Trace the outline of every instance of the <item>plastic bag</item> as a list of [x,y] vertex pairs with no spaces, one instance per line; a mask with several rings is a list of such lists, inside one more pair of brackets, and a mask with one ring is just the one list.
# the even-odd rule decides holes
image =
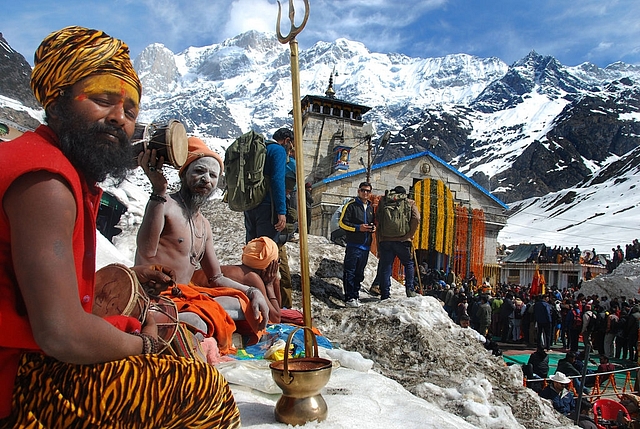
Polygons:
[[[264,353],[264,358],[271,361],[277,361],[284,360],[284,352],[286,344],[285,340],[279,339]],[[290,357],[294,348],[293,345],[290,345],[289,355]]]
[[270,362],[266,360],[236,360],[238,361],[226,362],[216,365],[216,367],[229,383],[231,383],[252,388],[268,394],[281,394],[282,392],[273,379],[271,373],[269,366]]

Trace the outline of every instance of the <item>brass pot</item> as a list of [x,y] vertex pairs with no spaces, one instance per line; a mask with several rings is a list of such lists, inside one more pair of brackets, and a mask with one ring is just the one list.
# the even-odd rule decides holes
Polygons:
[[[330,360],[319,358],[317,342],[313,333],[309,327],[298,327],[290,333],[287,341],[283,360],[274,362],[270,365],[272,376],[275,382],[282,390],[283,394],[277,402],[275,409],[276,420],[283,423],[293,425],[302,425],[310,421],[322,421],[326,419],[328,412],[327,406],[320,392],[330,379],[332,364]],[[313,337],[314,349],[314,357],[289,359],[288,353],[293,335],[300,329],[308,329]]]

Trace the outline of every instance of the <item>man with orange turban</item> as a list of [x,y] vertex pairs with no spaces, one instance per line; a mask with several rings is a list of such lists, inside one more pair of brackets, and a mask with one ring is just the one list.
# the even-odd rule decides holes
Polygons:
[[178,286],[164,293],[178,305],[180,319],[198,327],[203,336],[215,338],[221,353],[235,353],[231,335],[237,330],[233,319],[246,319],[256,333],[262,331],[269,319],[269,307],[264,296],[257,289],[238,282],[223,275],[215,251],[210,223],[201,212],[201,208],[216,189],[219,178],[223,171],[223,159],[198,137],[188,137],[188,158],[179,171],[181,186],[177,193],[167,194],[168,183],[162,171],[163,158],[157,158],[157,151],[148,149],[139,155],[138,160],[150,181],[152,190],[137,237],[136,264],[165,266],[175,270]]
[[[92,313],[95,285],[96,219],[102,191],[96,184],[108,177],[123,179],[129,171],[133,155],[130,142],[139,108],[141,85],[131,63],[127,45],[100,31],[77,27],[67,27],[46,37],[35,54],[31,85],[37,99],[45,108],[47,124],[0,146],[0,284],[0,428],[27,427],[65,428],[94,426],[140,428],[158,427],[187,428],[240,427],[240,416],[225,379],[211,366],[158,354],[158,330],[153,314],[148,314],[144,323],[126,323],[130,330],[124,331]],[[148,266],[133,268],[141,282],[153,281],[165,287],[172,283],[171,270],[155,271]]]
[[259,237],[252,240],[243,247],[242,263],[238,265],[229,265],[221,267],[223,274],[227,277],[249,286],[258,288],[265,298],[266,296],[269,309],[269,323],[280,323],[281,301],[279,266],[279,248],[275,242],[268,237]]

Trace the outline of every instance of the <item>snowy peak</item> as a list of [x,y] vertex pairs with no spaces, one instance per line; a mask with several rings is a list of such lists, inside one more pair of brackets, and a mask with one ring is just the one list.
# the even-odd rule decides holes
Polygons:
[[4,38],[1,32],[0,34],[0,94],[12,99],[14,99],[31,108],[40,108],[39,104],[36,100],[30,88],[31,67],[22,54],[15,51]]
[[264,55],[274,51],[281,45],[273,33],[265,33],[252,30],[241,34],[233,38],[225,40],[221,45],[224,47],[237,47],[252,52],[260,53]]
[[145,48],[134,60],[134,66],[140,77],[145,94],[150,93],[166,92],[173,88],[179,76],[179,72],[175,60],[174,53],[161,44],[152,44]]
[[581,91],[589,90],[590,86],[582,80],[571,73],[568,68],[564,66],[551,56],[543,56],[533,51],[526,56],[512,65],[502,79],[494,82],[485,89],[471,105],[484,113],[488,113],[511,108],[523,102],[523,96],[534,91],[540,94],[544,94],[551,99],[563,97],[571,99]]
[[300,57],[300,67],[309,68],[313,67],[317,64],[326,64],[333,65],[346,62],[356,57],[367,57],[371,55],[370,51],[361,43],[341,38],[333,42],[327,42],[319,41],[310,48],[301,52]]
[[274,36],[252,30],[218,44],[200,48],[189,48],[179,55],[179,62],[184,64],[183,75],[193,74],[199,79],[214,81],[219,81],[234,78],[252,73],[261,74],[260,70],[266,67],[270,68],[269,64],[282,55],[286,49]]

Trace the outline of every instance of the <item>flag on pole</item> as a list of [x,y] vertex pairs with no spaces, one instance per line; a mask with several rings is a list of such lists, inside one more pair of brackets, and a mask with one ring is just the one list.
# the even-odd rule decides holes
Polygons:
[[[539,294],[543,293],[542,290],[542,286],[540,280],[539,266],[537,264],[536,266],[535,273],[534,273],[531,285],[530,294],[532,297]],[[543,280],[542,284],[545,281]]]

